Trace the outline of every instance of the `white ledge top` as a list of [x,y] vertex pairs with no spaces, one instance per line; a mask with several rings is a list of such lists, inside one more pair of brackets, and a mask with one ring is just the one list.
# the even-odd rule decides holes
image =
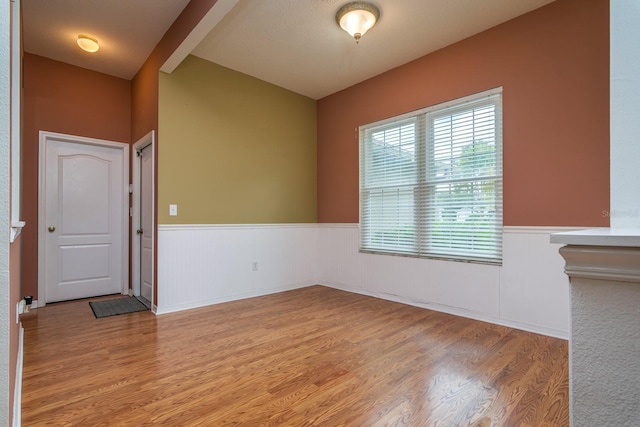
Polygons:
[[623,228],[619,229],[603,228],[588,229],[556,233],[550,234],[550,239],[551,243],[556,243],[568,245],[595,246],[626,247],[640,247],[640,228]]

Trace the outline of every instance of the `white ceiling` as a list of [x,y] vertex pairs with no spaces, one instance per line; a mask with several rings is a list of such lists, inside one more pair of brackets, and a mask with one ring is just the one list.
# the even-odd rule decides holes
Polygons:
[[[127,79],[132,79],[167,30],[190,0],[21,0],[23,12],[23,41],[24,51],[81,67]],[[79,49],[76,43],[78,34],[84,34],[92,36],[100,42],[100,50],[94,54],[89,54]]]
[[[197,56],[315,99],[321,98],[542,6],[554,0],[372,0],[382,11],[377,25],[366,34],[358,44],[336,25],[335,12],[348,0],[239,0],[226,16],[212,21],[213,29],[198,30],[204,38],[191,53]],[[23,0],[25,51],[130,80],[189,0]],[[78,33],[89,33],[101,42],[101,50],[93,56],[80,51],[74,43]]]

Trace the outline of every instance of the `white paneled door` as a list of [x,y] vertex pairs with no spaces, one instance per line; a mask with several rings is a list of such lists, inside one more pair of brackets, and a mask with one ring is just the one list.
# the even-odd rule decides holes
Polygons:
[[153,309],[154,291],[154,244],[155,234],[154,169],[154,132],[152,131],[133,144],[132,179],[133,183],[132,254],[132,290],[134,295],[142,297],[144,302]]
[[140,257],[140,285],[141,283],[140,295],[148,301],[152,301],[153,277],[153,237],[154,233],[153,218],[153,155],[152,146],[148,145],[140,151],[140,186],[141,190],[140,195],[140,237],[141,241],[140,246],[141,250]]
[[40,249],[40,282],[44,281],[44,289],[39,285],[39,292],[44,291],[46,303],[125,292],[128,288],[128,239],[128,145],[56,134],[41,133],[41,160],[40,201],[39,233]]

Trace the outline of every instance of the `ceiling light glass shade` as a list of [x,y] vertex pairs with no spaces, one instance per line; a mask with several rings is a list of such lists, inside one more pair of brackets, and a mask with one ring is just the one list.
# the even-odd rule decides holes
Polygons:
[[375,6],[367,2],[356,1],[346,4],[339,9],[336,15],[336,20],[340,27],[356,39],[356,43],[370,29],[373,27],[379,18],[379,9]]
[[99,51],[99,45],[97,40],[91,37],[84,35],[79,35],[77,41],[78,46],[85,51],[93,53]]

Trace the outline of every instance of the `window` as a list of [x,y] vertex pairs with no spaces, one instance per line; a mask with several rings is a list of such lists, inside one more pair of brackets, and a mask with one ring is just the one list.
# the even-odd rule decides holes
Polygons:
[[502,262],[502,157],[501,88],[474,95],[360,127],[360,245],[361,251],[496,263]]

